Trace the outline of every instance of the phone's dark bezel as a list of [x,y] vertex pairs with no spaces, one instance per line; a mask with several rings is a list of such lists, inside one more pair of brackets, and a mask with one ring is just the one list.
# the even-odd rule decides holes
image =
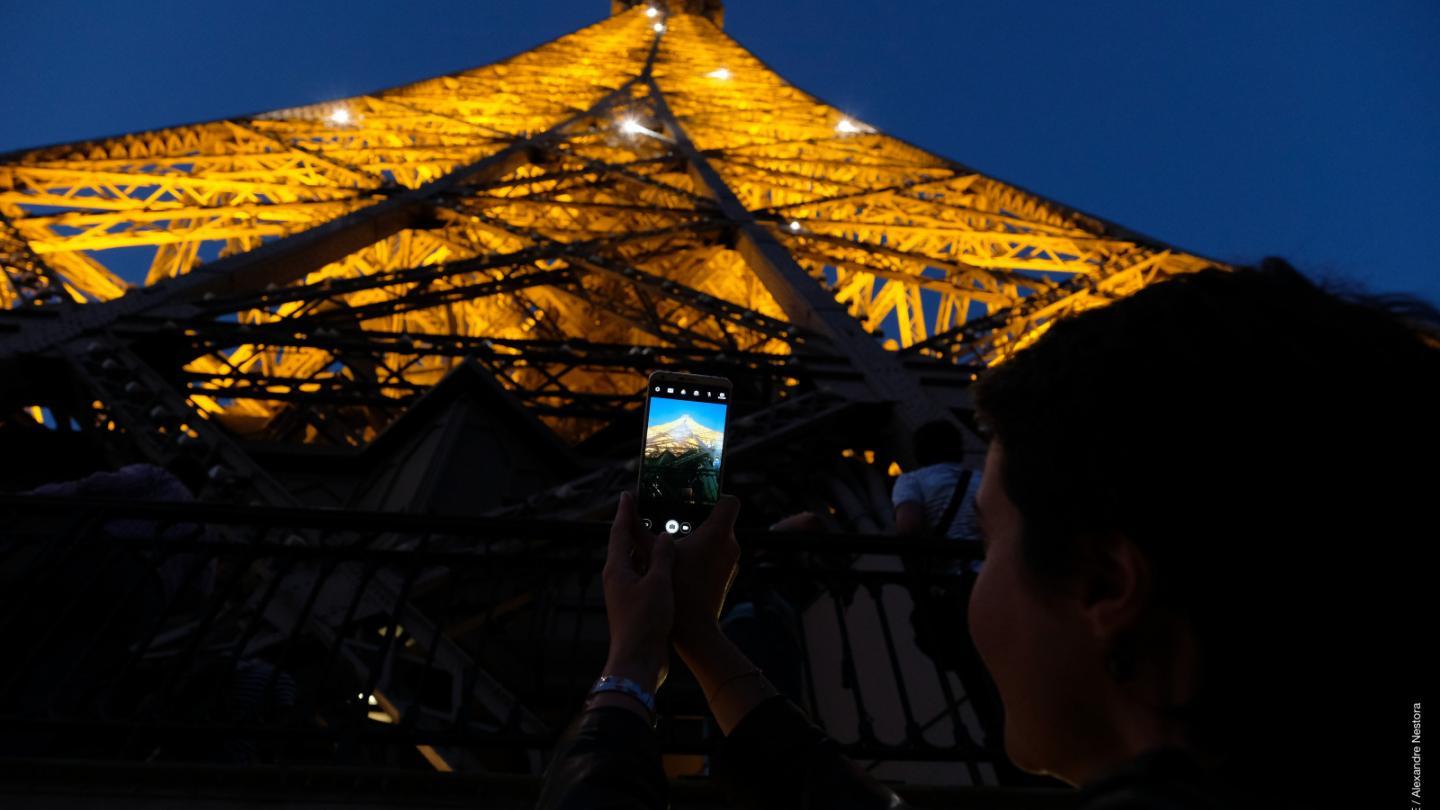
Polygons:
[[648,377],[639,443],[639,452],[635,488],[637,513],[641,519],[650,518],[653,532],[663,532],[663,521],[670,517],[691,523],[692,527],[698,527],[714,508],[687,504],[677,511],[681,514],[664,516],[650,513],[654,502],[645,499],[640,486],[643,469],[645,444],[650,421],[650,402],[656,385],[677,384],[684,385],[693,384],[725,390],[726,403],[720,464],[717,474],[717,485],[723,493],[725,469],[730,442],[729,429],[730,416],[733,409],[733,384],[728,378],[675,372],[654,372]]

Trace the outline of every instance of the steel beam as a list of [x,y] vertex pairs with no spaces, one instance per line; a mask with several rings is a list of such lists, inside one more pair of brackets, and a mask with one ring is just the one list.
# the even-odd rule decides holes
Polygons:
[[111,325],[123,317],[145,313],[162,306],[201,298],[205,295],[231,295],[286,284],[362,248],[419,223],[442,196],[457,192],[467,183],[502,177],[529,162],[534,151],[566,136],[571,127],[628,98],[633,79],[587,108],[537,135],[518,140],[498,152],[415,189],[401,191],[394,186],[375,204],[302,232],[213,263],[200,270],[133,291],[113,301],[65,308],[55,321],[34,324],[0,340],[0,359],[47,351],[88,332]]
[[946,420],[968,433],[968,429],[956,419],[952,411],[931,398],[905,369],[900,359],[861,329],[859,324],[822,284],[802,268],[774,236],[742,203],[715,169],[690,140],[679,120],[674,116],[653,78],[646,76],[656,112],[674,141],[674,149],[683,156],[697,187],[707,191],[723,215],[737,230],[737,250],[782,308],[791,322],[828,338],[838,354],[848,358],[856,366],[876,398],[894,402],[900,425],[909,432],[932,420]]

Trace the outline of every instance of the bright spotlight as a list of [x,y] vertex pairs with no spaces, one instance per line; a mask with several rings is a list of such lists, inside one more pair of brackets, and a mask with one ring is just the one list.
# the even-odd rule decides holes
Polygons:
[[348,110],[344,108],[339,108],[330,113],[329,120],[333,123],[343,125],[351,122],[351,116]]
[[652,27],[656,33],[662,33],[666,30],[666,26],[660,22],[656,22]]
[[835,127],[836,131],[843,134],[860,133],[863,129],[848,118],[842,118]]
[[646,9],[645,13],[647,17],[653,18],[657,16],[659,12],[654,6],[651,6]]
[[723,81],[731,79],[731,73],[727,68],[721,67],[706,74],[707,77],[714,79]]
[[802,228],[801,223],[797,220],[791,220],[788,225],[789,230],[793,232],[799,232]]
[[620,127],[622,132],[628,135],[635,135],[645,133],[649,130],[633,118],[626,118],[620,122]]

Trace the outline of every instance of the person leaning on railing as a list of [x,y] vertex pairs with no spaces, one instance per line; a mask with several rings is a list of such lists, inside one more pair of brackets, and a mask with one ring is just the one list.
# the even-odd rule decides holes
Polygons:
[[[1336,291],[1315,285],[1278,259],[1257,268],[1208,269],[1159,282],[1116,302],[1057,321],[1037,342],[984,374],[974,387],[977,419],[990,440],[978,502],[986,558],[969,603],[968,628],[1004,704],[1006,753],[1017,767],[1077,786],[1077,803],[1084,808],[1363,807],[1406,801],[1411,787],[1410,717],[1419,698],[1417,633],[1424,633],[1422,552],[1434,539],[1433,501],[1440,477],[1440,311],[1413,298]],[[628,493],[620,500],[603,577],[612,638],[607,677],[557,746],[540,798],[539,808],[663,808],[669,798],[652,725],[653,692],[663,683],[669,643],[698,678],[725,738],[712,760],[712,775],[743,807],[881,808],[905,804],[840,753],[835,742],[774,688],[721,633],[716,619],[739,560],[732,528],[739,503],[728,495],[695,534],[676,542],[638,527]]]

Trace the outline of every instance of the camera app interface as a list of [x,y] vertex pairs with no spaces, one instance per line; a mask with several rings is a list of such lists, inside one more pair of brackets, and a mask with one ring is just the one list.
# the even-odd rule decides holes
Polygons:
[[647,528],[679,535],[688,534],[708,514],[718,499],[727,403],[727,391],[717,387],[663,383],[651,387],[640,475],[641,514]]

